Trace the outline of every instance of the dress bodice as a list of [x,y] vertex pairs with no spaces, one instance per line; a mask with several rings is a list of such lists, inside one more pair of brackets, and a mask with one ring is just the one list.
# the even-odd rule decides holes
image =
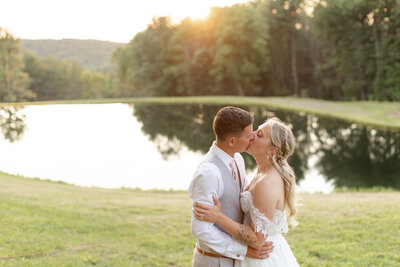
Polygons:
[[260,232],[264,234],[264,236],[277,234],[278,233],[288,233],[288,225],[286,216],[285,212],[275,209],[274,213],[274,217],[273,221],[270,220],[254,206],[253,201],[253,195],[248,191],[244,191],[241,195],[240,201],[242,210],[245,214],[244,219],[244,224],[250,225],[250,220],[252,221],[255,227],[254,232]]

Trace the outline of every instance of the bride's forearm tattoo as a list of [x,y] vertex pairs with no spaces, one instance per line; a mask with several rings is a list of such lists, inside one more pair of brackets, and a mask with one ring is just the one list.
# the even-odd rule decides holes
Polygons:
[[251,228],[247,226],[243,225],[240,225],[240,228],[237,233],[237,239],[241,242],[246,244],[251,245],[255,243],[257,242],[253,240],[251,240],[251,235],[253,232]]

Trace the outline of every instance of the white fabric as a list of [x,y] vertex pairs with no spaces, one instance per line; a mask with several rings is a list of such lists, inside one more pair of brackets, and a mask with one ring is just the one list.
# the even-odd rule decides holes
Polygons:
[[[288,225],[286,215],[285,213],[279,210],[275,209],[273,222],[271,221],[255,207],[254,207],[252,194],[248,191],[246,191],[241,194],[241,203],[242,211],[245,213],[244,224],[250,225],[250,218],[255,226],[254,232],[261,232],[265,237],[268,235],[273,235],[279,233],[288,233]],[[246,216],[247,213],[250,216]]]
[[286,267],[299,266],[288,244],[282,234],[288,232],[288,227],[286,215],[285,213],[279,210],[275,209],[273,222],[270,220],[256,208],[254,207],[252,194],[246,190],[241,196],[241,206],[244,213],[244,224],[249,226],[251,221],[253,221],[255,228],[255,232],[262,232],[265,236],[268,235],[267,240],[273,242],[274,248],[269,258],[262,260],[247,257],[243,260],[235,260],[235,267],[273,267],[284,266]]
[[[244,257],[247,252],[247,246],[239,242],[229,235],[221,231],[212,223],[198,220],[193,215],[191,224],[192,232],[196,237],[197,241],[196,243],[199,248],[206,251],[202,243],[216,252],[227,257],[237,259],[244,259]],[[214,205],[212,198],[213,195],[220,199],[224,190],[221,174],[218,168],[213,164],[209,162],[204,162],[198,167],[192,180],[188,190],[189,196],[193,199],[193,203],[198,203],[210,205]],[[234,159],[218,147],[214,142],[210,149],[209,156],[212,152],[219,157],[226,165],[229,169],[229,163]],[[236,153],[234,157],[237,162],[240,173],[241,173],[242,183],[245,186],[247,182],[245,176],[244,160],[240,154]],[[203,161],[207,161],[206,157]]]

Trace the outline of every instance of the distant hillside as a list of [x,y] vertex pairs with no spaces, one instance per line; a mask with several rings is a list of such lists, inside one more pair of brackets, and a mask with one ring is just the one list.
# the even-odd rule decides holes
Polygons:
[[59,59],[72,60],[76,61],[84,68],[91,71],[95,71],[108,72],[111,68],[111,56],[115,49],[126,44],[120,43],[115,43],[106,41],[90,40],[65,39],[61,40],[33,40],[21,39],[21,46],[22,50],[28,50],[42,58],[48,56]]

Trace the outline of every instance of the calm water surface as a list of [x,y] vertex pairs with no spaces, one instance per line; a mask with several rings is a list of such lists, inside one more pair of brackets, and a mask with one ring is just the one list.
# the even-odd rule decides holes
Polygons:
[[[0,115],[0,171],[28,176],[59,180],[78,185],[113,188],[126,187],[149,189],[187,189],[193,174],[203,154],[207,152],[214,138],[212,130],[212,119],[220,106],[205,105],[107,104],[85,104],[83,105],[49,105],[0,108]],[[296,152],[291,161],[298,178],[299,190],[309,192],[331,192],[335,185],[353,187],[390,186],[400,189],[400,161],[399,132],[368,127],[301,113],[288,112],[275,110],[274,114],[291,125],[298,142]],[[271,111],[261,107],[244,107],[255,115],[255,128],[271,115]],[[249,179],[253,176],[256,165],[253,159],[244,152]]]

